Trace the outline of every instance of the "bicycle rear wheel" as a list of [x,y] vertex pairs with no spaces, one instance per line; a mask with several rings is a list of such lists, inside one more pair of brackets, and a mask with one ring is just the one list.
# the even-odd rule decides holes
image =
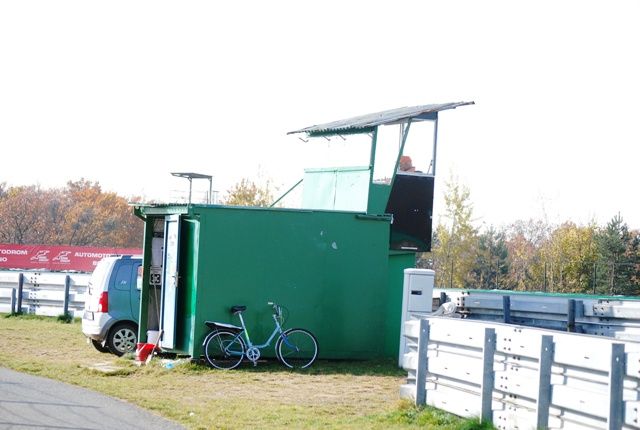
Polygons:
[[318,355],[318,344],[314,335],[305,329],[294,328],[286,330],[279,338],[276,345],[276,350],[280,360],[286,367],[293,369],[301,369],[306,368],[313,364]]
[[226,331],[217,331],[210,335],[205,342],[204,349],[206,359],[209,365],[215,368],[226,370],[232,369],[238,366],[241,362],[245,353],[245,345],[241,335]]

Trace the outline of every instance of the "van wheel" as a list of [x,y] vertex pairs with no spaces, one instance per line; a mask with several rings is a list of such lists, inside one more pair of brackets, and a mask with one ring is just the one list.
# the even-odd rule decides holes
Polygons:
[[110,352],[107,346],[101,342],[98,341],[94,339],[91,339],[91,343],[95,348],[98,351],[102,353],[106,353]]
[[136,349],[137,339],[137,327],[134,323],[125,322],[116,324],[110,331],[106,341],[106,345],[109,351],[117,356],[121,356],[127,353],[134,353]]

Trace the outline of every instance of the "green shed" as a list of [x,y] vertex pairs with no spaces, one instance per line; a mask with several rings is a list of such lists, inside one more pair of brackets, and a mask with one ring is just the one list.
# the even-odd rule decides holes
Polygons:
[[[210,320],[233,322],[228,309],[233,305],[246,305],[245,319],[253,341],[266,340],[273,327],[268,301],[276,301],[288,310],[287,326],[308,328],[318,339],[321,358],[363,358],[397,357],[400,333],[403,271],[415,265],[415,253],[430,250],[438,112],[473,103],[461,102],[396,109],[292,131],[314,137],[346,139],[355,136],[368,139],[368,165],[309,169],[296,187],[303,186],[302,203],[298,208],[275,207],[265,208],[191,204],[138,205],[134,211],[145,223],[143,284],[141,295],[139,338],[144,342],[148,330],[162,330],[161,346],[165,350],[198,358],[203,355],[202,342],[209,330],[203,322]],[[421,171],[414,167],[405,150],[413,144],[409,134],[414,130],[419,130],[414,158],[426,160]],[[427,124],[430,146],[423,142],[422,124]]]

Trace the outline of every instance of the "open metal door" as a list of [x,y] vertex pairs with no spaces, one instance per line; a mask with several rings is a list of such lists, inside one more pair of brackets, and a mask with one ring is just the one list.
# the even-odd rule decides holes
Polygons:
[[178,275],[180,219],[179,215],[170,215],[165,217],[164,260],[162,278],[162,315],[160,321],[160,328],[163,333],[160,345],[162,348],[173,349],[175,345],[176,317]]

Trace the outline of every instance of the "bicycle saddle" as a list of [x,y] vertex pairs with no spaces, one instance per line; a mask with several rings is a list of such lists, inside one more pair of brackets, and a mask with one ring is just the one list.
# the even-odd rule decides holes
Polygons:
[[242,305],[235,305],[230,308],[230,312],[234,314],[242,312],[246,310],[246,306]]

